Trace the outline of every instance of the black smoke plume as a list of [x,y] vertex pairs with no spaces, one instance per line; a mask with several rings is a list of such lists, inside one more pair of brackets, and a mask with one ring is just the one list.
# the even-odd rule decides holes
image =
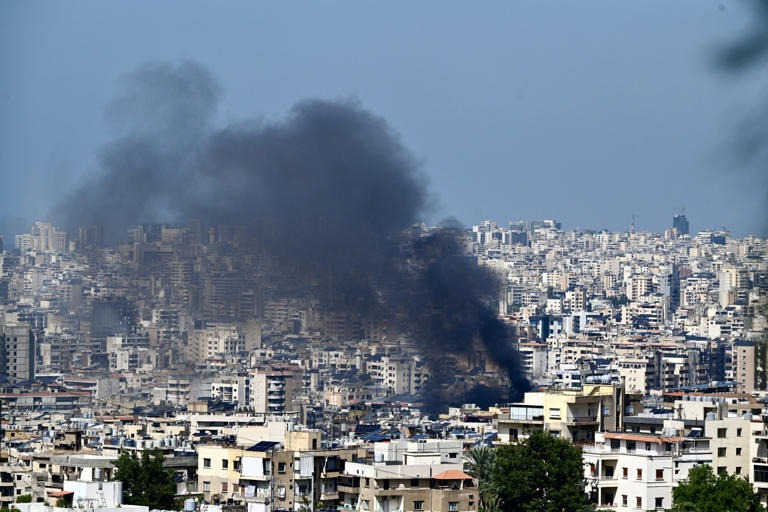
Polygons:
[[189,61],[177,66],[159,63],[144,66],[127,79],[125,90],[107,112],[123,134],[101,151],[100,170],[55,209],[55,218],[68,227],[102,224],[106,238],[115,241],[124,236],[128,228],[143,222],[184,222],[199,218],[210,225],[227,224],[245,226],[256,250],[265,252],[285,269],[330,283],[345,306],[362,315],[381,315],[404,320],[404,328],[434,361],[447,355],[463,361],[482,359],[499,366],[513,388],[499,394],[477,384],[457,388],[450,367],[432,364],[432,396],[458,401],[465,395],[489,401],[496,396],[514,398],[515,392],[526,389],[506,327],[499,321],[487,301],[497,298],[497,279],[466,256],[460,229],[446,228],[407,238],[403,234],[423,217],[430,201],[426,181],[415,161],[383,119],[363,109],[356,100],[301,100],[281,121],[248,120],[219,129],[213,126],[220,89],[208,71]]

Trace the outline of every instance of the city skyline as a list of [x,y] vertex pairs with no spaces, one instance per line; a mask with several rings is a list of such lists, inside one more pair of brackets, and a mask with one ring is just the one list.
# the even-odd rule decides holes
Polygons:
[[[735,3],[688,2],[672,5],[651,2],[642,5],[550,7],[494,4],[467,14],[412,5],[406,20],[396,6],[372,11],[351,5],[301,8],[240,6],[242,11],[225,11],[204,7],[182,12],[176,4],[125,9],[89,3],[38,10],[19,4],[4,5],[2,102],[8,113],[1,122],[3,193],[0,219],[24,218],[13,230],[23,233],[34,220],[45,219],[52,205],[82,184],[84,177],[100,173],[98,154],[121,130],[104,112],[126,76],[145,62],[197,60],[214,73],[224,94],[214,122],[219,126],[254,118],[269,123],[282,121],[292,105],[306,98],[353,99],[374,115],[383,117],[427,178],[431,208],[424,213],[429,224],[452,216],[468,226],[489,218],[502,223],[523,219],[557,218],[567,228],[627,230],[634,219],[635,229],[662,232],[684,208],[693,233],[724,226],[737,235],[764,234],[762,177],[737,160],[732,139],[759,99],[759,78],[732,79],[715,69],[717,51],[743,34],[750,14]],[[130,38],[123,27],[141,27],[142,38]]]

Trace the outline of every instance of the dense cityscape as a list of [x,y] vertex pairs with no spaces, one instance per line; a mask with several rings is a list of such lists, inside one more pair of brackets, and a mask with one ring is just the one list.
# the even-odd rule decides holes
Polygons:
[[[768,502],[768,365],[765,342],[768,281],[768,241],[753,236],[737,238],[724,229],[690,233],[685,214],[677,214],[665,232],[564,230],[556,220],[482,223],[469,229],[419,224],[386,239],[398,254],[342,272],[317,255],[310,261],[267,250],[270,225],[254,231],[235,224],[140,224],[110,242],[98,224],[68,232],[49,222],[37,222],[0,248],[0,361],[2,421],[1,506],[140,510],[180,507],[188,510],[268,512],[279,510],[462,511],[494,510],[472,461],[479,448],[522,444],[541,431],[580,450],[584,500],[602,510],[661,510],[673,507],[673,492],[697,465],[708,464],[716,473],[746,477],[764,505]],[[137,504],[135,482],[119,480],[125,454],[155,456],[172,475],[171,505]]]

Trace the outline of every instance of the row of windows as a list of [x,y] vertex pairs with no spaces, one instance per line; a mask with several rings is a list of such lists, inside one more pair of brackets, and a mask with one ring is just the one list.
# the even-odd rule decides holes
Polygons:
[[[656,497],[654,505],[656,509],[664,509],[664,497]],[[635,507],[642,510],[642,497],[638,496],[635,499]],[[628,506],[628,495],[622,495],[622,504],[623,508]]]
[[[655,474],[655,479],[658,481],[664,481],[664,469],[656,469]],[[636,469],[636,480],[642,480],[643,476],[643,469]],[[628,477],[629,469],[626,467],[622,467],[622,478],[627,479]],[[612,467],[610,476],[608,472],[609,467],[606,467],[606,476],[611,477],[612,475]]]
[[[203,458],[203,467],[207,469],[211,468],[211,458]],[[229,459],[221,459],[221,469],[229,469]],[[233,469],[238,470],[240,469],[240,461],[236,460],[233,464]]]

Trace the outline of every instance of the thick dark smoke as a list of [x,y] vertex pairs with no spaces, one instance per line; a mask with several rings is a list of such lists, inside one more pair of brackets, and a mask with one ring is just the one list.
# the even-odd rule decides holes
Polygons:
[[[486,302],[496,297],[497,279],[465,256],[458,229],[443,229],[407,240],[402,233],[422,219],[429,202],[426,182],[414,160],[384,120],[365,110],[354,100],[308,100],[297,103],[283,120],[272,122],[249,120],[220,129],[212,127],[220,88],[208,72],[192,62],[179,65],[155,64],[142,67],[128,79],[126,90],[108,110],[123,134],[101,152],[101,170],[55,209],[55,217],[67,227],[100,224],[111,241],[123,239],[128,228],[143,222],[185,222],[198,218],[210,225],[227,224],[245,226],[256,248],[297,273],[327,281],[356,313],[405,319],[406,328],[435,360],[447,354],[471,368],[480,358],[501,368],[517,391],[527,388],[507,331]],[[433,398],[453,392],[453,375],[447,366],[433,365]],[[469,386],[450,398],[456,400],[475,389],[474,397],[492,400],[491,387]],[[403,266],[403,246],[410,247],[408,264]],[[507,389],[498,397],[515,395]]]
[[215,113],[218,100],[218,86],[209,72],[195,63],[185,62],[176,67],[160,63],[146,64],[127,77],[120,95],[107,109],[108,117],[121,135],[100,151],[100,168],[91,179],[55,208],[51,215],[72,232],[79,226],[101,225],[108,240],[112,242],[125,238],[127,228],[141,222],[170,222],[178,219],[183,205],[177,201],[178,194],[190,186],[190,171],[200,145],[205,143],[210,133],[210,123]]
[[[495,275],[466,256],[466,251],[462,244],[461,231],[455,226],[441,229],[429,235],[416,239],[412,245],[412,260],[414,267],[408,287],[411,294],[407,301],[410,306],[410,319],[418,339],[433,359],[441,362],[432,366],[434,377],[428,399],[436,401],[428,408],[435,410],[457,392],[467,401],[485,405],[505,400],[520,399],[516,395],[528,389],[530,385],[521,374],[519,361],[508,326],[499,320],[489,301],[498,296],[499,281]],[[508,394],[505,386],[489,385],[479,381],[463,390],[458,382],[451,385],[453,368],[448,363],[447,357],[458,356],[460,365],[489,370],[488,366],[497,365],[500,372],[505,373],[514,393]]]

